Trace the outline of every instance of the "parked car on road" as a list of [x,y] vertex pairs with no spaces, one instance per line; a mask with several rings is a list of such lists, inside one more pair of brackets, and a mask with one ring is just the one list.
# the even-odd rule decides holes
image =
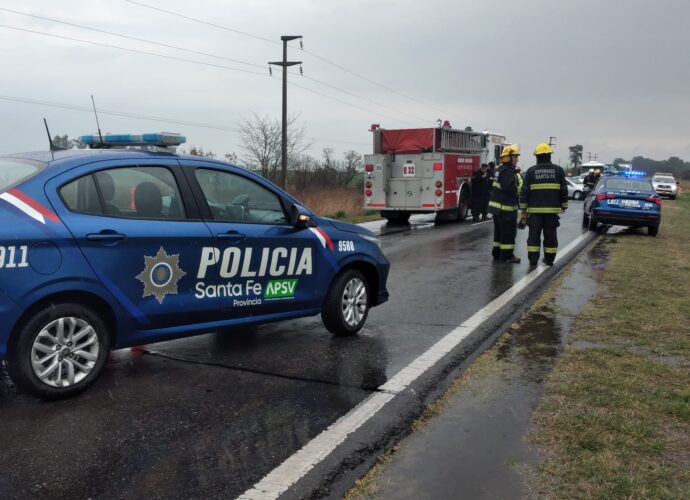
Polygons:
[[630,175],[619,175],[603,177],[592,192],[588,194],[584,202],[583,219],[583,226],[595,231],[600,224],[606,224],[633,227],[647,227],[649,236],[657,236],[661,220],[661,210],[662,200],[655,190],[650,179],[645,177]]
[[576,178],[566,178],[566,182],[568,186],[568,194],[569,198],[576,200],[582,200],[584,197],[584,188],[583,183],[578,183]]
[[[362,227],[317,216],[284,191],[250,171],[220,161],[165,152],[103,148],[21,154],[0,158],[0,352],[11,378],[21,389],[48,400],[68,396],[83,390],[100,374],[110,350],[217,330],[229,326],[253,324],[321,314],[325,327],[336,335],[355,335],[366,321],[370,308],[388,300],[386,285],[389,265],[374,234]],[[105,145],[153,145],[180,144],[183,138],[173,134],[105,136]],[[94,146],[104,142],[85,135],[80,140]]]
[[671,199],[675,199],[677,195],[678,183],[672,175],[668,174],[660,174],[656,173],[652,178],[652,183],[657,193],[661,196],[667,196]]

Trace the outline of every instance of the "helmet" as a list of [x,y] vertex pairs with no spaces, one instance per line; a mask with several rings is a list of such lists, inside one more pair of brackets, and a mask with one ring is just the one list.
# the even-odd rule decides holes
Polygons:
[[534,155],[552,154],[554,152],[553,151],[550,145],[545,143],[541,143],[535,148]]
[[600,169],[596,169],[595,172],[597,174],[601,174],[601,170]]
[[592,168],[590,168],[588,172],[589,173],[594,173],[594,169]]
[[518,156],[520,155],[519,148],[517,145],[506,145],[503,149],[502,153],[501,154],[501,158],[503,158],[507,156]]

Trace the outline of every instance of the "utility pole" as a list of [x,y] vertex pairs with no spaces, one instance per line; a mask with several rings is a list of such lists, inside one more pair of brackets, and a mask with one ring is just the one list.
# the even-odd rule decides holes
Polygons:
[[557,143],[555,143],[555,139],[557,139],[557,137],[551,136],[549,138],[549,146],[553,146]]
[[273,62],[269,62],[269,65],[282,66],[282,131],[281,152],[282,174],[281,184],[283,189],[287,189],[287,106],[287,68],[296,65],[301,64],[301,61],[287,61],[287,42],[297,39],[302,39],[301,35],[297,36],[280,36],[283,43],[283,57],[282,61]]

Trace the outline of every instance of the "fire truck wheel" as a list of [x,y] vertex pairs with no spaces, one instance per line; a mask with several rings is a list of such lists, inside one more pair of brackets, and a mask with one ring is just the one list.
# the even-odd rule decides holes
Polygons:
[[457,213],[456,217],[458,222],[463,222],[466,220],[469,210],[469,199],[470,195],[468,190],[464,189],[461,193],[458,207],[457,208]]
[[333,280],[322,308],[321,316],[324,324],[328,330],[337,336],[350,336],[355,334],[362,328],[366,321],[370,307],[370,289],[366,277],[359,271],[355,269],[347,269]]
[[386,218],[389,223],[396,224],[404,224],[408,222],[411,215],[409,212],[401,211],[387,211],[385,212],[381,212],[381,215]]

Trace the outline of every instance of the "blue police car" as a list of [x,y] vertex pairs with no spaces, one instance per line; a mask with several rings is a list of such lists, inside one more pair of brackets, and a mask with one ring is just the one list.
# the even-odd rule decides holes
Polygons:
[[583,214],[583,226],[597,231],[599,224],[607,224],[631,227],[647,227],[649,236],[657,236],[661,220],[661,209],[662,201],[644,172],[628,171],[621,174],[603,177],[585,199]]
[[[87,387],[101,372],[110,350],[211,331],[228,326],[255,324],[321,314],[325,327],[336,335],[355,335],[364,325],[370,308],[388,300],[386,285],[389,265],[374,234],[362,227],[317,216],[275,185],[245,169],[210,159],[175,154],[164,147],[184,143],[184,137],[173,134],[84,136],[80,139],[99,149],[41,152],[0,157],[0,339],[0,354],[13,381],[24,390],[47,400],[73,395]],[[160,145],[157,151],[117,149],[111,146]]]

